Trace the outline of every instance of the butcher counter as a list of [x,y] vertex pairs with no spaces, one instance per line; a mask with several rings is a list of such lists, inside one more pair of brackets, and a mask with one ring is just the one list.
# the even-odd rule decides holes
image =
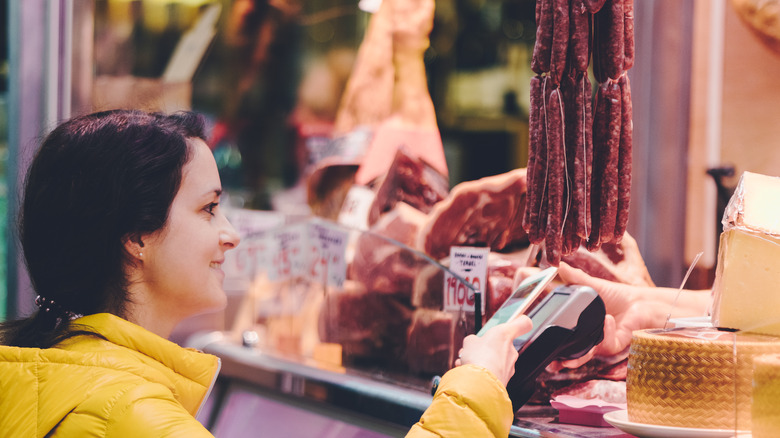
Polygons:
[[[204,424],[218,437],[260,436],[267,437],[313,437],[366,438],[403,437],[431,402],[430,388],[431,382],[406,376],[394,376],[381,371],[350,369],[310,361],[283,358],[254,347],[241,345],[216,332],[199,334],[189,344],[221,358],[220,375],[198,418]],[[601,437],[631,437],[613,428],[580,426],[558,423],[556,410],[549,406],[524,406],[518,413],[510,433],[511,437],[565,437],[578,438]]]

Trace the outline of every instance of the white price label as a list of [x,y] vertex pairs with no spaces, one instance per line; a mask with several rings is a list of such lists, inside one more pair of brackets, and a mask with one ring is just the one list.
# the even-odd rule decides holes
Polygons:
[[326,282],[326,284],[340,288],[345,281],[347,265],[345,258],[348,235],[346,231],[324,223],[313,222],[309,225],[310,263],[310,269],[309,274],[312,281],[317,282]]
[[[445,272],[444,279],[444,311],[461,311],[474,313],[475,304],[474,289],[482,293],[481,312],[485,312],[485,293],[487,282],[487,263],[489,248],[467,247],[450,247],[450,264],[449,271]],[[470,287],[463,283],[460,278],[469,283]]]
[[258,274],[262,273],[268,264],[268,239],[266,235],[262,233],[257,233],[247,236],[243,236],[240,245],[233,250],[226,253],[223,267],[228,277],[239,277],[251,280]]
[[269,280],[274,281],[286,280],[295,277],[303,276],[307,270],[307,255],[304,250],[305,249],[306,231],[305,225],[297,224],[274,231],[272,235],[271,262],[271,267],[269,270]]
[[364,231],[368,229],[368,216],[370,208],[375,198],[375,193],[368,187],[359,185],[355,185],[351,187],[346,196],[338,217],[338,223],[350,228]]

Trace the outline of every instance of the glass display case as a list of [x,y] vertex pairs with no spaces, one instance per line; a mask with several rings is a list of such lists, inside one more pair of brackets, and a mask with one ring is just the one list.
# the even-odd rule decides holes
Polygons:
[[[305,436],[403,436],[430,404],[435,380],[453,366],[464,337],[477,331],[484,317],[494,313],[502,295],[512,290],[513,282],[497,266],[506,266],[507,260],[487,262],[489,252],[474,248],[462,248],[485,257],[484,272],[475,269],[466,276],[449,268],[450,258],[438,261],[413,248],[408,236],[417,235],[407,222],[405,231],[379,233],[320,219],[302,219],[269,212],[234,210],[228,215],[243,235],[241,247],[228,253],[226,286],[231,302],[226,313],[229,326],[222,330],[202,330],[189,337],[184,344],[221,357],[222,365],[217,385],[199,418],[218,436],[240,435],[259,428],[283,427],[292,418],[312,418]],[[586,427],[556,422],[557,412],[547,403],[530,403],[519,411],[511,436],[535,437],[545,433],[563,437],[622,436],[616,429]],[[302,416],[280,418],[291,413]]]

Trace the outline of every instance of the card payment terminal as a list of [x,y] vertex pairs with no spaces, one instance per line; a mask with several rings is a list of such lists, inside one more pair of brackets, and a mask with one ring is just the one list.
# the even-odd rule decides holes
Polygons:
[[520,354],[515,364],[515,373],[506,386],[515,411],[521,408],[531,397],[535,391],[535,382],[540,373],[553,361],[573,359],[583,356],[603,339],[603,325],[606,312],[603,301],[592,288],[584,286],[561,286],[552,291],[527,313],[533,323],[533,330],[515,339],[514,344]]
[[534,393],[536,378],[552,361],[578,358],[585,354],[603,339],[603,325],[606,312],[603,301],[592,288],[584,286],[560,286],[539,299],[547,284],[557,275],[557,268],[549,268],[525,280],[504,303],[479,332],[481,336],[494,325],[508,321],[522,314],[528,315],[534,324],[532,330],[513,341],[520,355],[515,364],[515,373],[506,386],[515,411],[524,405]]

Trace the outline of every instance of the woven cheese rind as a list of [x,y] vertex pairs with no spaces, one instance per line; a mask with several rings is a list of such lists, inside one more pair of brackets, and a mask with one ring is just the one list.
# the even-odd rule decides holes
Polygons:
[[777,437],[780,426],[780,355],[764,355],[754,358],[752,418],[752,438],[772,438]]
[[627,404],[629,420],[633,422],[678,427],[717,429],[751,430],[751,422],[753,358],[763,354],[780,354],[780,338],[754,334],[720,332],[712,328],[662,329],[634,331],[629,354],[627,377]]

